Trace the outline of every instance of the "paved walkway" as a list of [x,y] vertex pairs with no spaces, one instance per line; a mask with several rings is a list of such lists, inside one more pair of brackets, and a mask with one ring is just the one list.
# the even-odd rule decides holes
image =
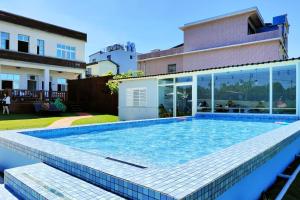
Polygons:
[[72,125],[72,122],[77,120],[80,119],[92,117],[93,116],[88,113],[76,113],[80,116],[68,117],[66,117],[56,121],[47,127],[50,128],[57,128],[68,127]]

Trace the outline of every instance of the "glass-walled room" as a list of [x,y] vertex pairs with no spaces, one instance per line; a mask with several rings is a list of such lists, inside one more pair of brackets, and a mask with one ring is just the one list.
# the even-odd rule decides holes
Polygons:
[[234,113],[257,114],[296,114],[296,86],[297,82],[296,77],[297,72],[296,65],[288,65],[284,66],[262,67],[249,69],[231,70],[226,72],[204,73],[198,74],[194,73],[190,76],[164,79],[159,79],[159,117],[188,116],[194,113]]

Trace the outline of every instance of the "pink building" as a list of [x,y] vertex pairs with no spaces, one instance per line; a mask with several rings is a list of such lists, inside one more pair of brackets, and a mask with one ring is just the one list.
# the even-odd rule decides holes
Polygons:
[[194,22],[186,24],[180,28],[184,34],[184,43],[166,50],[155,50],[149,53],[138,55],[138,69],[144,71],[146,75],[162,74],[216,67],[268,61],[279,60],[288,58],[287,46],[289,25],[287,19],[287,15],[278,16],[273,18],[273,23],[265,23],[258,9],[256,7],[244,10]]

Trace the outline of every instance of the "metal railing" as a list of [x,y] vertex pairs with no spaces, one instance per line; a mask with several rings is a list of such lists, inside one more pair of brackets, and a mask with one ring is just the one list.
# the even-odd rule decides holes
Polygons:
[[35,90],[15,89],[6,89],[4,90],[0,90],[0,98],[3,98],[4,94],[5,93],[9,95],[12,99],[13,101],[20,102],[44,101],[55,100],[56,98],[60,98],[61,100],[65,102],[67,101],[68,93],[65,91],[53,91],[39,90]]

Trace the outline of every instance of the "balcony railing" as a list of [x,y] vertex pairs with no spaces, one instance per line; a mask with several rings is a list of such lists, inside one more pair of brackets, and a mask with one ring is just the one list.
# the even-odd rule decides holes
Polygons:
[[56,98],[60,98],[61,100],[65,102],[67,101],[68,93],[65,91],[51,91],[39,90],[31,91],[33,90],[14,89],[7,89],[5,90],[0,90],[0,99],[2,99],[4,94],[5,93],[9,95],[14,102],[27,102],[44,101],[55,100]]
[[183,47],[179,47],[177,48],[173,48],[165,50],[157,51],[144,54],[138,55],[138,59],[141,60],[155,57],[159,57],[171,55],[183,53],[183,49],[184,49]]

